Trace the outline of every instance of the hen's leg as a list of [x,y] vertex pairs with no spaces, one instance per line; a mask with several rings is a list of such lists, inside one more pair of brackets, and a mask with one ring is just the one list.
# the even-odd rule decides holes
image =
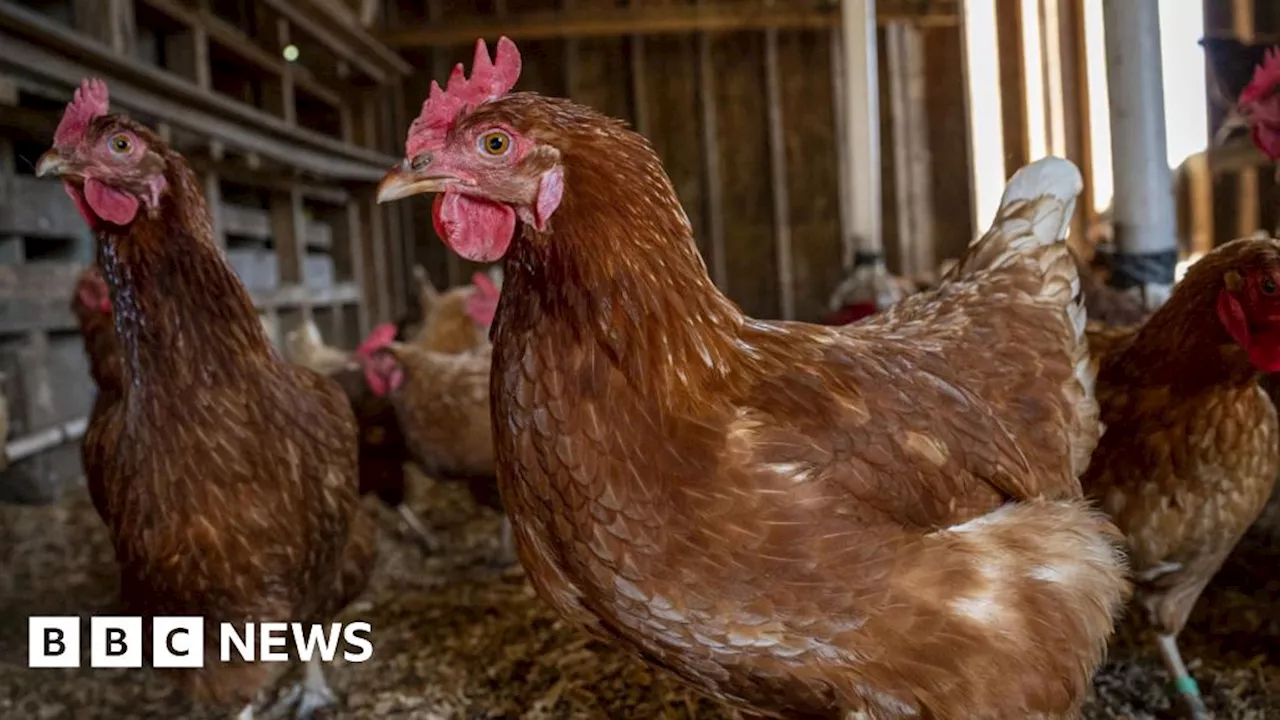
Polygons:
[[412,532],[416,535],[426,551],[430,553],[439,552],[441,545],[439,541],[435,536],[425,525],[408,504],[403,502],[397,506],[398,513]]
[[241,710],[236,717],[236,720],[254,720],[254,708],[253,703],[250,703]]
[[297,706],[296,715],[297,720],[310,720],[319,711],[337,704],[337,697],[329,687],[323,673],[322,664],[318,657],[313,657],[306,665],[301,696]]
[[1158,641],[1162,657],[1166,667],[1173,681],[1187,715],[1194,720],[1208,720],[1209,716],[1201,696],[1197,683],[1190,675],[1180,655],[1175,636],[1171,635],[1159,635]]

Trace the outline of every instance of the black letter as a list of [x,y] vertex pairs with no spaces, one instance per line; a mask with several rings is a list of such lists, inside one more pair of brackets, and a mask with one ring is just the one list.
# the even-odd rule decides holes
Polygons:
[[172,641],[175,635],[180,634],[189,634],[187,629],[182,628],[177,628],[169,633],[166,637],[166,647],[170,653],[176,656],[185,656],[190,654],[189,650],[180,652],[175,649]]
[[[56,628],[45,628],[45,656],[55,656],[63,654],[66,650],[63,630]],[[56,645],[57,651],[53,653],[52,649]]]
[[117,656],[125,654],[126,650],[126,645],[124,641],[126,635],[124,629],[114,628],[107,628],[106,649],[105,654],[108,656]]

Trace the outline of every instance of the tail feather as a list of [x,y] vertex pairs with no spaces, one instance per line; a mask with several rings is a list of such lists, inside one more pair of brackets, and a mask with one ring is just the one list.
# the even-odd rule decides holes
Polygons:
[[1087,314],[1078,267],[1073,254],[1065,241],[1077,198],[1083,187],[1081,174],[1074,164],[1062,158],[1045,157],[1021,169],[1008,182],[995,218],[989,231],[973,242],[966,254],[948,276],[951,281],[962,280],[985,271],[1030,271],[1036,275],[1035,302],[1063,310],[1072,333],[1066,348],[1074,369],[1072,381],[1061,390],[1075,410],[1075,421],[1070,429],[1072,471],[1077,477],[1085,471],[1103,429],[1094,393],[1096,372],[1090,357],[1086,335]]

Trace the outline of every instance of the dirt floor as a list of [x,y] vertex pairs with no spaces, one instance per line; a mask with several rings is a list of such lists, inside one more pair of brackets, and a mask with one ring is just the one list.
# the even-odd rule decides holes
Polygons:
[[[327,676],[345,703],[335,718],[731,718],[735,715],[684,690],[678,682],[585,637],[558,620],[525,583],[520,570],[494,571],[487,562],[496,549],[498,517],[474,508],[462,487],[432,484],[419,477],[414,505],[441,533],[448,547],[438,556],[428,557],[412,542],[395,514],[379,510],[381,557],[372,587],[344,619],[370,621],[375,652],[368,663],[330,665]],[[0,718],[20,720],[148,718],[224,718],[228,715],[192,708],[148,670],[28,670],[26,664],[28,615],[100,614],[110,609],[116,579],[106,535],[82,490],[49,507],[0,507]],[[1280,543],[1254,541],[1242,546],[1201,600],[1181,646],[1218,720],[1280,718]],[[1132,621],[1119,635],[1085,714],[1089,720],[1170,718],[1165,674],[1153,649]]]

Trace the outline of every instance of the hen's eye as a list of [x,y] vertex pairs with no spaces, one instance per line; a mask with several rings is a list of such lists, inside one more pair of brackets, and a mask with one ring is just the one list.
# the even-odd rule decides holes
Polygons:
[[1276,293],[1277,289],[1277,285],[1274,280],[1269,277],[1264,277],[1260,283],[1260,288],[1265,295],[1272,295]]
[[497,131],[492,131],[484,135],[479,142],[482,150],[489,155],[494,156],[499,156],[504,154],[508,151],[510,144],[510,138],[505,132]]
[[116,153],[125,153],[129,152],[131,145],[130,139],[125,134],[119,134],[112,137],[109,141],[109,146],[112,151]]

